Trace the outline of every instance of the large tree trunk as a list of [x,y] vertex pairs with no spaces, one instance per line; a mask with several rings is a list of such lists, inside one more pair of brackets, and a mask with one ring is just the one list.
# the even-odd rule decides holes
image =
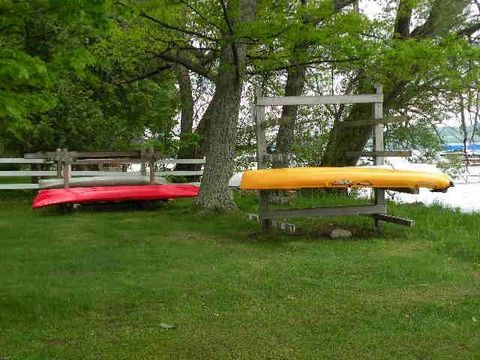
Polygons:
[[[181,110],[180,137],[180,146],[178,151],[177,158],[184,159],[195,158],[196,144],[192,142],[193,138],[193,127],[194,105],[191,82],[189,75],[189,71],[184,67],[180,65],[177,65],[175,71],[180,92]],[[190,171],[195,170],[198,165],[188,164],[177,164],[175,170],[184,171]]]
[[463,134],[463,140],[462,138],[463,148],[463,153],[466,163],[467,168],[470,164],[469,163],[468,151],[467,153],[468,147],[468,128],[466,120],[465,111],[465,105],[464,98],[463,94],[459,94],[458,96],[460,112],[460,119],[461,121],[460,128]]
[[[280,120],[280,124],[276,139],[276,152],[282,155],[274,160],[273,167],[280,168],[289,166],[289,154],[291,153],[294,140],[295,126],[295,122],[298,110],[298,106],[283,106]],[[289,61],[292,66],[287,69],[287,80],[285,88],[285,96],[299,96],[303,91],[305,80],[306,65],[300,65],[302,55],[307,51],[309,43],[303,41],[294,43],[292,54]],[[308,0],[301,0],[302,7],[306,6]],[[308,19],[304,16],[303,20],[304,24],[308,23]]]
[[[286,156],[277,157],[273,167],[280,168],[289,166],[288,156],[287,155],[291,153],[294,140],[295,122],[297,116],[298,108],[297,106],[283,106],[280,121],[280,125],[276,140],[276,152],[277,152]],[[304,86],[305,81],[306,65],[299,65],[299,56],[308,49],[308,45],[304,42],[295,44],[290,62],[293,66],[288,68],[287,75],[287,80],[285,88],[285,96],[301,96]]]
[[[202,180],[200,194],[197,200],[197,204],[204,209],[214,209],[231,210],[236,207],[228,190],[228,181],[233,172],[236,131],[237,126],[241,92],[241,85],[235,77],[233,72],[227,71],[221,77],[218,82],[214,96],[205,114],[209,123],[207,135],[206,150],[206,163]],[[230,48],[225,51],[230,53]]]
[[[296,119],[298,111],[298,106],[283,106],[280,121],[280,125],[276,140],[276,152],[285,156],[276,157],[273,166],[276,168],[289,167],[289,155],[292,151],[292,147],[294,143]],[[309,48],[312,44],[305,41],[295,42],[289,63],[290,67],[287,70],[287,80],[285,88],[285,96],[299,96],[302,94],[305,82],[305,77],[307,66],[300,63],[303,56],[307,53]],[[337,0],[333,2],[333,12],[338,12],[355,2],[355,0]],[[323,19],[312,19],[305,15],[302,22],[306,25],[312,22],[319,22]],[[304,8],[307,4],[308,0],[302,0],[301,3]]]
[[[346,153],[348,151],[357,151],[363,149],[367,142],[371,134],[372,130],[372,126],[352,127],[343,127],[340,122],[335,122],[335,123],[330,133],[328,145],[322,160],[322,166],[354,166],[359,159],[355,157],[348,157]],[[373,106],[370,104],[359,104],[353,106],[351,111],[345,121],[351,121],[373,119]]]
[[[342,126],[342,122],[370,120],[374,118],[374,104],[356,104],[351,107],[350,113],[342,120],[336,117],[332,130],[329,135],[329,141],[325,152],[322,159],[322,166],[355,166],[358,160],[358,157],[347,156],[346,152],[351,151],[361,151],[367,143],[372,133],[373,127],[369,126],[350,127]],[[398,81],[392,89],[384,88],[384,100],[383,104],[384,112],[393,109],[398,110],[414,96],[414,92],[405,95],[405,90],[409,84],[404,81]],[[358,76],[358,83],[357,88],[360,93],[374,93],[374,88],[368,86],[366,78],[362,72]]]
[[207,128],[207,139],[206,156],[207,162],[205,167],[201,185],[200,193],[197,199],[197,205],[205,210],[232,210],[236,207],[228,187],[228,182],[233,172],[234,164],[235,145],[242,87],[246,70],[246,44],[234,41],[232,31],[234,24],[251,22],[255,17],[256,0],[239,0],[237,1],[229,1],[224,15],[229,23],[229,36],[221,55],[214,96],[204,116]]
[[[348,157],[346,151],[359,151],[363,149],[372,133],[372,126],[352,127],[343,127],[340,122],[367,120],[373,118],[374,112],[373,105],[369,104],[357,104],[352,106],[350,111],[345,119],[335,118],[334,125],[330,133],[328,145],[322,159],[322,166],[355,166],[359,157]],[[413,9],[410,0],[401,0],[398,6],[394,32],[394,37],[401,39],[409,37],[411,17]],[[373,87],[368,87],[368,80],[361,69],[355,79],[351,82],[352,88],[356,88],[357,92],[374,92]],[[392,100],[395,95],[401,92],[406,84],[400,81],[390,95],[385,96],[385,101]],[[384,111],[388,108],[390,104],[384,103]]]

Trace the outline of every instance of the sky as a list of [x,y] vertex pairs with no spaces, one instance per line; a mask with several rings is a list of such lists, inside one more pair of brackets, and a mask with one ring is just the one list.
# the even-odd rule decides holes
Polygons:
[[384,1],[364,0],[360,0],[359,3],[360,11],[362,12],[369,17],[373,18],[378,15],[381,11],[382,7],[382,3],[384,3]]

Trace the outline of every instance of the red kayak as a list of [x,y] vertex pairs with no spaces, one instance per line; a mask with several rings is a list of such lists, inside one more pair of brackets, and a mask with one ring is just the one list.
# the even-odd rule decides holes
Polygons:
[[139,201],[156,200],[164,200],[182,197],[194,197],[198,195],[199,187],[194,185],[169,184],[163,185],[148,185],[126,186],[88,187],[83,187],[63,189],[54,189],[40,190],[33,201],[32,208],[38,208],[55,205],[81,203],[104,202]]

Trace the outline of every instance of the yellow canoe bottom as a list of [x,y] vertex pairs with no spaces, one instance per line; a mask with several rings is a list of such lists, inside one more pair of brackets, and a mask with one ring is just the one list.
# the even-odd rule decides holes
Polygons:
[[239,189],[248,190],[289,190],[307,188],[346,188],[353,187],[358,188],[363,187],[392,189],[399,188],[426,188],[434,190],[443,190],[451,187],[451,181],[449,177],[443,173],[408,170],[399,170],[379,168],[363,167],[305,167],[301,168],[290,168],[276,169],[254,170],[244,171]]

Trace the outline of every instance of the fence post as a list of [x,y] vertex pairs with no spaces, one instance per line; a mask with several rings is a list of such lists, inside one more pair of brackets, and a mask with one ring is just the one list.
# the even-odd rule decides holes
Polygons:
[[59,148],[57,148],[56,151],[55,161],[56,165],[56,177],[59,179],[63,178],[62,177],[62,150]]
[[70,162],[68,150],[69,149],[65,148],[63,150],[63,174],[64,184],[64,188],[67,189],[69,188],[70,166]]
[[145,150],[142,146],[141,153],[141,174],[142,176],[146,176],[146,172],[145,155]]
[[150,160],[149,162],[150,174],[150,184],[154,184],[155,182],[155,162],[156,162],[154,150],[153,146],[150,146],[148,150],[148,156]]

